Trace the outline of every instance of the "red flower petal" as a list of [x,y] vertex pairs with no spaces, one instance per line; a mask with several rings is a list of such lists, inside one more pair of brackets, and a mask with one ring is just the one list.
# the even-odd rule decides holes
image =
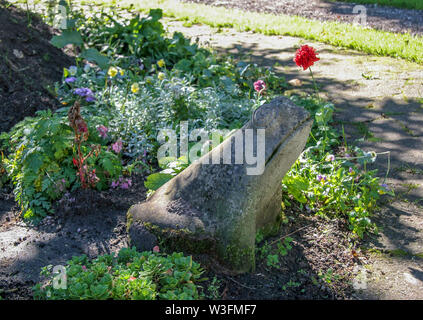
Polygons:
[[320,60],[316,55],[317,55],[314,48],[307,45],[303,45],[296,51],[296,55],[295,56],[294,61],[299,67],[303,67],[304,70],[306,70],[315,64],[313,63]]

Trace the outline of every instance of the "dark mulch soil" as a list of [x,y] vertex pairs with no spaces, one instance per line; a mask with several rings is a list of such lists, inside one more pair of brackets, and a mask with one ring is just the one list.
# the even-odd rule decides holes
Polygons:
[[32,15],[31,24],[28,28],[27,14],[12,6],[6,7],[6,1],[0,1],[0,120],[0,133],[9,130],[12,126],[25,117],[34,115],[35,111],[43,109],[57,109],[58,103],[55,98],[48,90],[48,86],[54,87],[54,82],[60,80],[63,72],[63,67],[67,67],[73,64],[72,59],[60,50],[52,46],[49,42],[53,34],[53,30],[48,27],[36,16]]
[[[317,20],[326,21],[326,20],[353,23],[356,16],[353,12],[355,4],[351,3],[333,2],[325,0],[259,0],[182,0],[186,2],[192,2],[238,9],[266,13],[295,15]],[[423,10],[410,10],[384,6],[370,5],[366,5],[367,12],[367,25],[376,29],[394,32],[417,34],[423,35]]]
[[[292,248],[285,257],[280,258],[280,266],[276,268],[267,266],[266,260],[258,260],[256,272],[237,276],[217,276],[220,282],[220,293],[224,299],[269,299],[274,300],[297,299],[355,299],[352,283],[354,276],[354,266],[367,260],[364,256],[351,249],[351,243],[348,237],[349,232],[345,222],[340,220],[334,220],[326,221],[325,219],[307,214],[299,214],[292,223],[284,227],[279,236],[268,240],[269,243],[276,242],[282,237],[288,235],[293,239]],[[213,278],[214,274],[210,273],[208,277]]]
[[13,199],[10,193],[0,193],[0,296],[6,299],[32,299],[31,287],[40,280],[39,274],[43,266],[50,265],[63,265],[74,256],[85,254],[93,259],[102,254],[116,253],[123,247],[128,247],[126,228],[126,213],[130,206],[144,200],[146,191],[143,183],[145,176],[133,176],[133,187],[129,190],[115,189],[103,192],[88,190],[79,190],[62,198],[55,206],[55,214],[46,218],[37,226],[29,226],[23,223],[17,215],[18,211],[14,204]]
[[[16,216],[17,211],[10,196],[3,193],[0,198],[3,208],[7,205],[12,208],[0,216],[0,295],[5,299],[32,299],[32,288],[40,279],[39,273],[42,267],[48,265],[63,265],[73,256],[84,254],[94,258],[102,254],[116,253],[123,247],[129,246],[126,231],[126,212],[130,205],[145,200],[145,190],[143,185],[144,177],[135,175],[133,188],[129,190],[113,190],[102,192],[80,190],[65,197],[56,204],[56,212],[54,216],[45,218],[41,224],[35,227],[26,226]],[[219,299],[269,299],[273,300],[286,299],[356,299],[351,284],[354,274],[354,266],[366,261],[364,256],[359,256],[352,250],[345,221],[339,220],[327,220],[306,213],[296,215],[289,224],[285,225],[278,236],[267,240],[275,250],[277,241],[287,235],[293,238],[292,247],[286,256],[280,259],[280,265],[276,268],[267,266],[266,260],[258,258],[256,271],[248,274],[232,276],[217,271],[214,265],[205,265],[209,281],[202,284],[207,295],[213,296],[209,286],[215,276],[218,281],[216,286]],[[203,262],[208,260],[195,257],[197,261]]]

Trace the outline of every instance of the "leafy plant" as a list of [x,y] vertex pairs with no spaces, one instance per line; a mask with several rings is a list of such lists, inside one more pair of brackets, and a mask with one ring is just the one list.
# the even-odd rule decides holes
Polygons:
[[[76,27],[77,20],[70,17],[72,11],[68,2],[62,0],[58,2],[62,7],[66,8],[67,17],[65,23],[61,24],[62,32],[60,35],[56,35],[50,40],[51,44],[60,49],[68,45],[73,45],[75,49],[77,47],[81,50],[79,57],[83,59],[97,63],[101,68],[105,69],[109,63],[109,59],[93,48],[85,48],[84,41],[80,33]],[[78,50],[74,50],[75,52]]]
[[163,170],[157,173],[149,175],[144,183],[146,188],[151,191],[155,191],[175,176],[186,168],[189,164],[185,157],[181,157],[177,159],[173,157],[160,158],[159,165]]
[[102,255],[93,260],[88,259],[85,255],[72,258],[66,265],[66,275],[67,279],[63,289],[53,286],[55,276],[52,272],[52,266],[43,267],[41,274],[47,279],[43,283],[39,283],[33,288],[35,300],[61,300],[65,299],[76,300],[104,300],[108,299],[121,300],[153,300],[157,299],[176,300],[188,300],[201,298],[198,283],[204,280],[201,276],[204,272],[200,265],[192,260],[192,256],[185,256],[181,253],[174,253],[170,255],[154,252],[137,252],[135,248],[122,248],[117,255]]
[[293,238],[289,237],[287,237],[282,241],[284,242],[278,242],[277,244],[278,252],[280,256],[285,256],[289,253],[287,252],[292,249],[292,247],[290,243],[293,241]]
[[301,100],[293,98],[295,102],[301,104],[315,116],[315,122],[306,149],[284,178],[282,185],[285,192],[284,201],[286,205],[290,205],[291,198],[303,205],[307,205],[312,212],[328,217],[335,216],[343,216],[349,223],[351,229],[357,236],[362,237],[366,231],[376,230],[370,219],[371,213],[375,211],[380,194],[385,193],[386,189],[380,184],[380,179],[376,177],[376,171],[368,171],[366,165],[375,161],[377,154],[369,152],[365,152],[357,147],[348,146],[345,141],[343,146],[341,135],[331,126],[333,107],[330,103],[322,105],[314,100]]
[[[21,208],[23,217],[37,220],[52,212],[51,201],[60,198],[66,190],[73,190],[80,185],[77,179],[77,173],[73,160],[74,149],[73,144],[74,136],[72,128],[68,124],[67,117],[48,111],[38,111],[35,118],[27,118],[18,124],[8,133],[4,133],[0,138],[9,155],[3,161],[8,176],[12,181],[15,198]],[[105,143],[98,137],[92,135],[80,147],[83,153],[88,153],[89,146],[104,143],[98,150],[98,159],[87,159],[87,165],[95,169],[99,180],[95,187],[102,189],[108,187],[110,179],[118,176],[123,169],[118,156],[107,150]],[[88,125],[87,130],[94,133],[96,129]]]

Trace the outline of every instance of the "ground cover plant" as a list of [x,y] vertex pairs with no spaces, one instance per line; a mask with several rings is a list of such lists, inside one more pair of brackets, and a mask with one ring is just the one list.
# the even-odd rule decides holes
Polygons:
[[[25,119],[0,137],[2,144],[2,163],[0,168],[7,176],[2,183],[11,183],[23,217],[27,221],[37,222],[52,213],[52,203],[65,197],[68,192],[81,188],[103,190],[111,188],[129,189],[133,172],[155,173],[146,178],[146,187],[153,191],[189,165],[189,159],[170,159],[165,163],[157,163],[158,129],[165,128],[179,130],[181,121],[188,121],[190,131],[198,128],[235,130],[247,122],[256,108],[282,93],[287,84],[269,68],[263,68],[219,56],[190,42],[180,34],[167,36],[160,21],[162,14],[161,9],[152,9],[146,17],[121,15],[111,17],[106,7],[100,7],[98,11],[93,11],[94,18],[82,19],[81,9],[75,8],[67,18],[74,21],[52,42],[58,46],[71,45],[77,56],[76,65],[64,69],[62,81],[53,89],[62,107],[54,112],[41,110],[35,117]],[[315,121],[306,149],[281,184],[284,191],[283,208],[294,207],[331,219],[345,220],[354,236],[361,238],[367,232],[376,231],[370,217],[376,209],[379,196],[390,191],[367,165],[376,159],[377,154],[364,151],[349,144],[332,125],[333,104],[321,100],[318,95],[306,97],[292,96],[292,101],[308,110]],[[83,257],[76,257],[67,264],[69,289],[57,290],[52,288],[52,282],[35,286],[35,297],[41,299],[197,299],[201,297],[197,287],[201,272],[198,264],[178,253],[168,255],[148,252],[139,253],[131,249],[125,249],[116,257],[105,255],[93,260]],[[292,238],[288,237],[276,245],[277,253],[264,246],[257,253],[269,268],[276,268],[292,248]],[[319,60],[314,58],[297,60],[305,70]],[[44,273],[52,281],[53,276],[46,267]],[[258,234],[258,243],[264,239]],[[289,282],[288,287],[296,286]]]
[[[66,266],[66,287],[57,278],[57,274],[53,273],[52,266],[43,267],[42,274],[48,279],[43,285],[37,284],[34,288],[34,299],[39,300],[47,299],[54,300],[68,299],[73,300],[105,300],[109,299],[122,300],[153,300],[157,299],[176,300],[191,300],[200,298],[202,293],[198,291],[198,286],[203,280],[202,275],[204,271],[199,264],[193,261],[191,256],[186,257],[181,253],[175,253],[168,255],[161,254],[158,247],[154,252],[138,252],[134,249],[124,248],[116,255],[103,255],[91,261],[85,256],[73,257]],[[54,285],[55,280],[58,284]]]

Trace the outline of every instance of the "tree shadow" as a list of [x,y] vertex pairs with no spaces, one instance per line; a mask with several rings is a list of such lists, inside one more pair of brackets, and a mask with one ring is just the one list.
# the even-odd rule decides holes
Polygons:
[[[366,237],[364,244],[384,248],[388,243],[394,248],[410,252],[410,244],[423,244],[423,230],[418,227],[423,219],[422,209],[423,199],[423,138],[423,114],[422,101],[414,98],[398,99],[388,96],[382,100],[374,98],[345,96],[337,94],[335,105],[336,109],[333,125],[337,127],[340,132],[344,131],[347,143],[357,145],[365,150],[379,153],[390,152],[390,163],[387,154],[378,156],[375,163],[368,165],[367,170],[378,169],[377,175],[383,180],[389,168],[388,185],[397,191],[397,197],[388,201],[384,198],[381,203],[383,210],[372,218],[383,232],[383,238],[376,236]],[[248,43],[244,45],[240,44],[217,50],[221,55],[230,54],[242,60],[246,59],[250,62],[263,66],[273,66],[276,62],[280,67],[276,68],[277,73],[288,80],[299,79],[305,84],[300,89],[296,89],[295,93],[313,93],[313,88],[309,74],[293,68],[295,64],[291,58],[275,58],[282,50],[264,50],[256,43]],[[320,76],[317,80],[320,90],[330,92],[334,91],[341,92],[348,90],[359,90],[359,85],[353,82],[346,82]],[[297,47],[283,48],[284,57],[286,53],[293,57]],[[331,49],[324,49],[320,51],[332,53]],[[414,173],[407,172],[403,168],[410,168]],[[368,56],[361,53],[355,53],[356,56]],[[372,106],[377,101],[377,106]]]

